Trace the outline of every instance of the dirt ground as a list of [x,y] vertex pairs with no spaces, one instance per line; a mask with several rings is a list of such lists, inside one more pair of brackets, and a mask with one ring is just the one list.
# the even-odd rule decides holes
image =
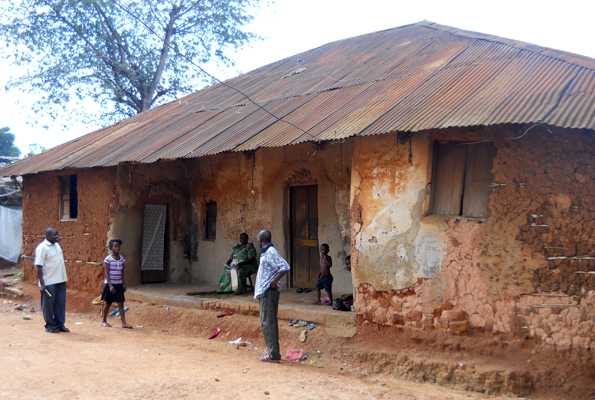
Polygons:
[[[492,396],[472,391],[459,390],[432,384],[429,375],[441,363],[426,363],[421,376],[415,356],[428,359],[421,351],[422,346],[428,347],[429,339],[400,336],[396,341],[394,332],[381,331],[371,326],[361,326],[359,334],[349,339],[335,337],[318,326],[309,332],[305,344],[298,341],[300,329],[291,328],[281,320],[280,338],[282,355],[289,349],[303,348],[310,357],[302,363],[284,360],[281,365],[262,363],[257,359],[265,348],[257,316],[234,315],[216,319],[216,312],[172,307],[167,310],[162,306],[130,301],[125,304],[131,309],[126,315],[134,330],[119,329],[119,317],[110,317],[111,328],[101,328],[98,307],[91,305],[91,296],[68,291],[66,326],[72,329],[70,333],[49,334],[43,330],[43,321],[34,287],[27,285],[24,289],[35,297],[19,300],[4,298],[0,301],[0,358],[3,366],[0,370],[0,398],[39,399],[104,399],[165,398],[246,399],[411,399],[519,399],[518,395]],[[468,386],[457,385],[471,389],[469,383],[483,368],[476,363],[470,370],[467,364],[471,350],[464,350],[454,354],[447,349],[441,355],[455,365]],[[560,398],[587,398],[566,383],[566,393],[538,390],[523,399]],[[384,352],[378,352],[379,348],[391,349],[390,342],[408,343],[407,356],[396,351],[389,358],[401,361],[391,367]],[[252,347],[237,347],[227,342],[241,337],[252,343]],[[212,341],[206,338],[217,327],[223,332]],[[492,353],[495,364],[509,362]],[[24,310],[13,310],[16,303],[28,305]],[[514,373],[506,375],[509,381],[516,379]],[[524,356],[532,357],[530,352],[518,351]],[[31,320],[22,319],[22,315],[31,315]],[[526,364],[528,360],[522,358],[517,362]],[[403,368],[408,368],[408,374],[402,374]],[[429,352],[437,352],[430,345]]]

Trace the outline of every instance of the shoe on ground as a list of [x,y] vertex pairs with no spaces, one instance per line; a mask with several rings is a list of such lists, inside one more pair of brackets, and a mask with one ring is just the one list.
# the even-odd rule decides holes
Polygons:
[[259,357],[259,361],[263,362],[274,363],[280,363],[280,360],[272,360],[268,354],[266,355],[265,355],[260,358]]

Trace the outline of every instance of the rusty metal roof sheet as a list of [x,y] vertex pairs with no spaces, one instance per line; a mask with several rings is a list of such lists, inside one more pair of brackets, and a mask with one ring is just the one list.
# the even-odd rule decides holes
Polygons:
[[0,170],[1,175],[20,175],[60,169],[111,166],[124,162],[147,163],[178,158],[197,157],[229,151],[244,151],[264,147],[283,146],[307,141],[340,139],[352,136],[375,135],[398,131],[418,131],[427,129],[510,123],[544,123],[563,127],[595,129],[595,59],[489,35],[461,30],[424,21],[419,23],[333,42],[230,79],[225,83],[244,92],[269,112],[261,109],[240,93],[222,84],[217,84],[59,146],[36,156],[27,158]]

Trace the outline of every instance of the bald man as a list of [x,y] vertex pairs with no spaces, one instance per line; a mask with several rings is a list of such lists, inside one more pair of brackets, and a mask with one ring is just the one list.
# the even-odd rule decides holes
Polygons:
[[57,230],[49,227],[46,231],[46,239],[37,246],[35,252],[35,264],[37,268],[38,283],[41,294],[41,306],[45,323],[45,330],[50,333],[69,332],[69,329],[64,326],[65,318],[66,286],[67,277],[66,272],[62,249],[59,244],[59,236]]
[[279,337],[277,316],[280,291],[279,281],[290,269],[289,264],[282,258],[274,247],[271,241],[271,233],[267,230],[262,230],[258,235],[258,241],[262,252],[255,285],[255,291],[254,298],[259,300],[259,309],[262,329],[268,351],[268,354],[258,359],[263,362],[280,363],[280,355],[278,337]]

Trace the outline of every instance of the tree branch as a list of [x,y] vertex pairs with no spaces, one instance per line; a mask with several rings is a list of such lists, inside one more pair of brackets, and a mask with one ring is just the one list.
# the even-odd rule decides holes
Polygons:
[[149,93],[146,94],[145,102],[150,102],[147,105],[146,109],[148,109],[152,103],[153,96],[156,89],[162,77],[169,50],[174,28],[173,28],[177,18],[177,15],[180,10],[175,4],[169,14],[169,21],[167,25],[159,62],[155,72],[151,86],[149,89]]

